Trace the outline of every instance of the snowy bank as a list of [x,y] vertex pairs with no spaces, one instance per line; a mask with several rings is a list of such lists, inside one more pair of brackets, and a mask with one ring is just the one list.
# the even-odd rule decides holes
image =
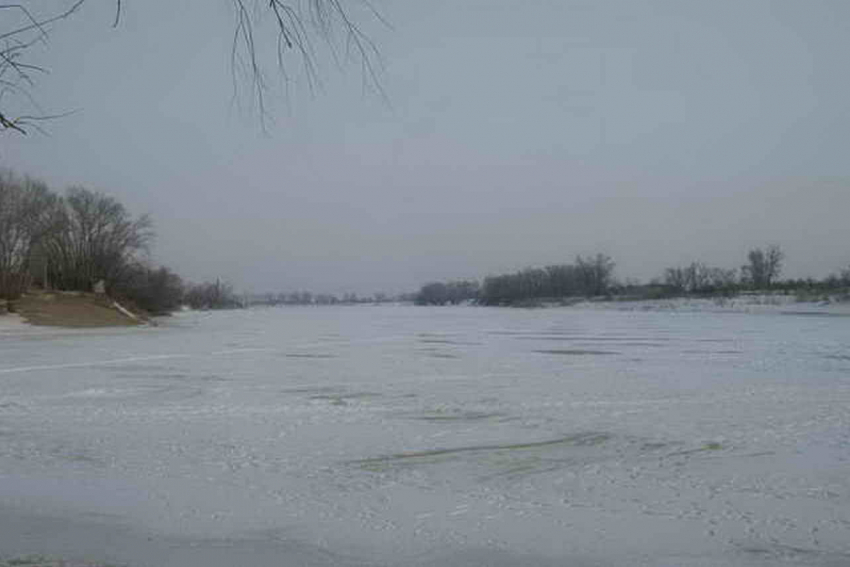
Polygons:
[[826,301],[800,301],[792,295],[755,294],[729,297],[706,298],[684,297],[665,299],[625,301],[582,301],[571,306],[577,308],[628,311],[698,312],[715,313],[750,313],[754,314],[771,313],[782,313],[806,315],[850,316],[850,302]]

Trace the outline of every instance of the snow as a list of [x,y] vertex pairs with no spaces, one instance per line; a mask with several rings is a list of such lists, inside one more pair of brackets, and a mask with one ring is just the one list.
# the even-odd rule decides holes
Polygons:
[[35,553],[94,558],[133,565],[550,565],[745,566],[850,564],[850,318],[789,306],[749,313],[688,308],[606,309],[593,306],[536,310],[386,306],[264,309],[215,313],[184,312],[154,327],[100,330],[0,327],[0,555]]
[[132,313],[116,301],[113,301],[112,306],[116,309],[121,313],[127,317],[134,320],[138,320],[138,317]]
[[724,297],[720,296],[711,298],[686,297],[652,300],[625,301],[585,302],[577,304],[578,309],[591,309],[635,311],[699,312],[706,313],[795,314],[850,316],[850,301],[842,300],[837,296],[818,301],[799,301],[794,295],[758,293]]
[[0,316],[0,336],[12,333],[17,333],[27,326],[26,324],[19,315],[12,313],[2,313]]

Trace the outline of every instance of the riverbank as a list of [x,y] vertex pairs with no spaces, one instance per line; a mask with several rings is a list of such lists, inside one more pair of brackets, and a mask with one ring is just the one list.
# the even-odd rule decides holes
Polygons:
[[[850,315],[850,295],[845,291],[841,293],[812,295],[808,295],[779,292],[748,292],[729,295],[702,296],[696,295],[687,295],[652,298],[637,296],[620,295],[591,297],[538,298],[532,298],[500,306],[524,309],[549,308],[562,308],[595,309],[625,311],[663,311],[724,313],[758,313],[823,314]],[[474,301],[468,305],[476,305]]]
[[107,296],[90,293],[72,292],[49,292],[32,290],[14,301],[7,302],[6,309],[9,313],[3,318],[8,318],[10,314],[18,315],[22,321],[33,325],[44,326],[55,326],[77,328],[104,327],[123,327],[139,325],[147,321],[143,314],[133,313]]
[[733,296],[703,297],[677,297],[661,299],[608,299],[601,301],[586,300],[571,304],[574,308],[613,309],[623,311],[706,312],[711,313],[776,313],[802,315],[823,315],[850,316],[850,301],[842,300],[839,296],[814,300],[802,300],[795,295],[763,293],[765,294],[742,294]]

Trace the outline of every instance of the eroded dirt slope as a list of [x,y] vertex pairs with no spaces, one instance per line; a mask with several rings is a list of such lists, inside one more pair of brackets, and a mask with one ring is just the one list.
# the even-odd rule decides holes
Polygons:
[[131,326],[140,324],[140,319],[133,319],[114,307],[111,299],[93,294],[65,292],[43,292],[35,291],[26,294],[10,304],[10,310],[19,314],[29,323],[39,325],[78,327]]

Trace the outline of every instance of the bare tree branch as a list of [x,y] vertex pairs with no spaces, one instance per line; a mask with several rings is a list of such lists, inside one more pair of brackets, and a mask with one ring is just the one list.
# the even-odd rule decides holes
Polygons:
[[[314,94],[321,84],[317,63],[316,40],[327,47],[338,66],[356,61],[361,67],[364,90],[371,90],[387,100],[379,78],[383,63],[379,49],[351,15],[349,7],[359,3],[371,17],[380,23],[389,26],[374,7],[366,0],[253,0],[253,11],[246,6],[247,0],[235,0],[236,22],[231,55],[232,71],[234,78],[234,99],[238,99],[239,85],[247,84],[263,128],[269,116],[266,99],[268,88],[261,50],[265,51],[265,44],[261,44],[259,30],[263,23],[271,20],[276,38],[273,45],[277,69],[288,88],[290,68],[286,57],[291,53],[300,64],[308,87]],[[337,41],[343,42],[345,58],[339,58]],[[244,81],[235,80],[240,75]]]
[[[67,10],[53,16],[40,20],[31,20],[29,24],[17,28],[0,34],[0,40],[26,33],[34,29],[38,30],[46,35],[44,31],[46,26],[55,22],[65,19],[77,11],[86,0],[77,0]],[[0,5],[0,9],[7,8],[15,8],[19,5]]]
[[[300,63],[308,87],[313,94],[321,85],[317,63],[316,42],[326,45],[337,65],[353,62],[360,64],[364,90],[371,89],[387,100],[379,79],[382,63],[379,50],[350,13],[351,7],[359,4],[370,17],[384,25],[390,26],[368,0],[234,0],[234,29],[231,48],[231,68],[234,102],[240,99],[240,89],[245,89],[264,131],[270,118],[266,55],[274,59],[274,66],[288,88],[290,82],[291,56]],[[14,15],[0,24],[0,131],[9,130],[25,134],[28,126],[38,129],[35,122],[67,115],[43,113],[30,93],[35,86],[34,75],[47,73],[47,69],[22,59],[35,44],[48,42],[52,26],[78,12],[86,0],[66,0],[71,3],[65,8],[46,15],[35,13],[22,3],[0,4],[0,14],[7,12]],[[123,11],[123,0],[115,0],[114,28],[120,24]],[[338,41],[344,46],[344,61],[338,56]],[[27,113],[16,109],[22,105],[37,111]],[[268,37],[269,26],[273,30],[272,37]]]
[[46,74],[47,70],[41,66],[26,62],[22,58],[32,46],[38,43],[47,43],[51,25],[69,17],[80,9],[85,0],[75,0],[66,9],[44,16],[38,16],[21,3],[0,4],[0,13],[4,11],[18,14],[20,18],[12,21],[6,29],[0,28],[0,101],[11,96],[22,99],[25,104],[40,114],[11,115],[4,102],[0,114],[0,130],[10,130],[26,135],[28,127],[43,130],[34,122],[55,118],[62,115],[45,116],[28,90],[35,86],[32,73]]

